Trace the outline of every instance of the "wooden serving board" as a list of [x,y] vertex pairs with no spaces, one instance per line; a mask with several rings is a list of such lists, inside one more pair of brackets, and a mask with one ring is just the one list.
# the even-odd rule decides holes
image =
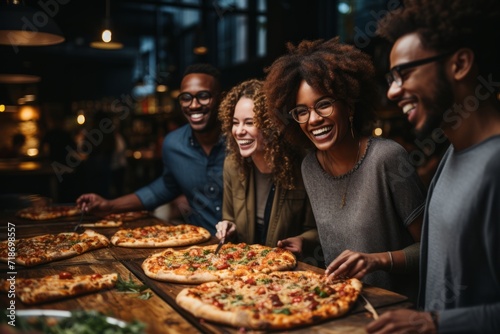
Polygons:
[[[199,331],[180,315],[167,303],[154,293],[152,298],[145,300],[138,298],[139,294],[122,292],[115,289],[111,289],[70,298],[36,305],[25,305],[19,299],[15,299],[16,310],[33,309],[78,310],[96,310],[106,315],[128,322],[137,320],[146,324],[146,333],[153,334],[168,332],[181,334],[198,333]],[[31,278],[57,274],[63,271],[70,271],[73,275],[99,273],[104,274],[116,272],[122,277],[128,281],[129,277],[135,282],[140,283],[137,277],[133,275],[119,262],[112,262],[104,264],[91,264],[79,266],[69,263],[62,264],[36,269],[18,269],[16,278]],[[6,293],[1,293],[0,298],[1,309],[5,309],[10,302]]]
[[[204,332],[215,333],[240,333],[239,329],[198,319],[178,305],[175,300],[178,293],[183,289],[192,285],[165,282],[154,280],[146,276],[141,267],[143,259],[133,259],[131,260],[123,261],[123,264],[180,314],[181,314],[195,326]],[[366,312],[360,300],[346,316],[319,324],[286,331],[290,333],[327,333],[331,334],[342,333],[365,333],[364,326],[372,320],[370,315]],[[407,297],[387,290],[371,286],[364,286],[363,293],[376,309],[385,308],[389,306],[396,305],[407,308],[411,306],[411,303],[407,302]],[[296,270],[309,270],[320,273],[324,272],[322,269],[299,262]],[[261,332],[254,331],[256,334]]]

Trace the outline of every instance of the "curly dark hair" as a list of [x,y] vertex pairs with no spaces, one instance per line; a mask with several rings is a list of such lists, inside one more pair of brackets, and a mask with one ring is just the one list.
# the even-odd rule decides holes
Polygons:
[[337,37],[326,41],[320,40],[310,41],[304,40],[297,46],[287,43],[288,53],[275,60],[273,64],[265,70],[267,74],[263,90],[267,93],[268,109],[271,114],[273,123],[284,131],[286,139],[295,146],[301,146],[305,148],[313,147],[313,145],[300,128],[299,124],[294,121],[288,113],[296,104],[296,99],[299,87],[303,80],[320,93],[344,101],[354,109],[354,128],[359,133],[365,133],[371,125],[374,115],[374,109],[377,102],[377,88],[374,77],[375,70],[370,57],[352,45],[342,44]]
[[293,189],[294,180],[293,173],[293,169],[297,164],[299,157],[296,151],[292,149],[290,145],[281,140],[282,135],[279,130],[274,127],[269,118],[269,114],[267,111],[266,97],[263,90],[263,81],[255,79],[250,79],[239,84],[231,89],[225,96],[219,107],[219,118],[222,124],[222,132],[226,139],[226,158],[235,160],[238,165],[240,170],[240,178],[243,180],[247,178],[253,165],[251,159],[244,158],[240,155],[238,145],[232,134],[233,118],[237,102],[243,97],[252,99],[254,103],[254,124],[262,133],[264,140],[264,155],[265,159],[269,164],[272,170],[273,180],[283,188],[288,189]]
[[494,78],[500,79],[500,69],[499,62],[500,56],[498,48],[494,46],[500,39],[500,30],[498,26],[500,19],[500,0],[412,0],[404,2],[403,6],[387,14],[379,23],[377,34],[393,43],[402,36],[411,33],[416,33],[420,36],[423,46],[428,49],[443,52],[456,50],[463,47],[469,48],[475,53],[475,60],[479,70],[479,75],[486,76],[492,74]]

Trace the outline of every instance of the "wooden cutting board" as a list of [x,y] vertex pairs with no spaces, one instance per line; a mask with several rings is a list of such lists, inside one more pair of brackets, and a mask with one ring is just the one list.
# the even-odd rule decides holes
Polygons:
[[[143,259],[134,259],[123,261],[123,264],[180,314],[181,314],[195,326],[204,332],[223,333],[232,333],[237,334],[242,332],[239,329],[202,320],[197,318],[177,305],[175,300],[178,293],[183,289],[193,285],[164,282],[151,279],[145,275],[141,267]],[[316,325],[287,331],[287,333],[327,333],[331,334],[342,333],[365,333],[363,327],[372,320],[370,315],[365,310],[359,301],[347,315],[341,318],[329,321]],[[371,286],[364,286],[363,293],[376,309],[385,308],[392,306],[409,308],[412,304],[407,301],[407,297],[387,290]],[[324,272],[322,269],[299,262],[296,270],[309,270],[320,273]]]
[[[167,332],[183,334],[200,332],[159,296],[153,292],[153,297],[147,300],[138,299],[139,294],[122,292],[115,289],[111,289],[95,293],[37,305],[25,305],[19,299],[15,299],[16,310],[29,309],[82,310],[96,310],[106,315],[128,322],[135,320],[145,323],[147,333],[154,334]],[[18,269],[16,277],[31,278],[57,274],[63,271],[70,271],[73,275],[99,273],[104,274],[118,272],[124,279],[129,280],[130,271],[119,262],[109,262],[98,264],[90,264],[77,266],[70,263],[47,266],[40,268]],[[5,309],[10,302],[6,293],[1,293],[0,298],[0,308]],[[134,282],[141,283],[133,274],[131,278]]]

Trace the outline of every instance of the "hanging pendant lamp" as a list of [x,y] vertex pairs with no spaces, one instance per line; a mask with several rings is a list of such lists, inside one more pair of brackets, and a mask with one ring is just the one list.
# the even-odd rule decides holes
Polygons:
[[36,9],[26,6],[19,0],[0,4],[0,45],[25,46],[44,46],[62,43],[65,39],[56,23],[52,19],[46,12],[40,9]]
[[112,50],[119,49],[123,48],[123,44],[112,39],[113,34],[111,30],[110,9],[110,0],[106,0],[106,13],[103,30],[101,34],[101,40],[93,41],[90,45],[92,48]]

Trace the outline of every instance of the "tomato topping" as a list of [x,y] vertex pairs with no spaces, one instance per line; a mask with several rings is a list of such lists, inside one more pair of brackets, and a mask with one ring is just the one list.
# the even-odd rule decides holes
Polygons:
[[225,304],[223,304],[214,298],[212,304],[217,307],[221,309],[223,309],[224,305]]
[[215,267],[219,270],[220,270],[229,268],[230,266],[229,264],[225,262],[225,263],[220,264]]
[[285,305],[281,302],[281,301],[278,295],[276,294],[271,294],[269,297],[272,303],[272,305],[277,307]]
[[301,296],[297,296],[292,299],[292,303],[298,303],[302,301],[302,297]]
[[251,285],[256,285],[256,282],[254,278],[250,278],[246,280],[245,283]]
[[91,279],[95,279],[102,278],[102,275],[97,273],[98,274],[93,274],[91,277]]
[[59,278],[62,279],[69,279],[73,278],[72,274],[68,272],[60,272],[59,274]]
[[252,258],[256,256],[256,253],[253,251],[249,251],[247,254],[247,258],[251,259]]

